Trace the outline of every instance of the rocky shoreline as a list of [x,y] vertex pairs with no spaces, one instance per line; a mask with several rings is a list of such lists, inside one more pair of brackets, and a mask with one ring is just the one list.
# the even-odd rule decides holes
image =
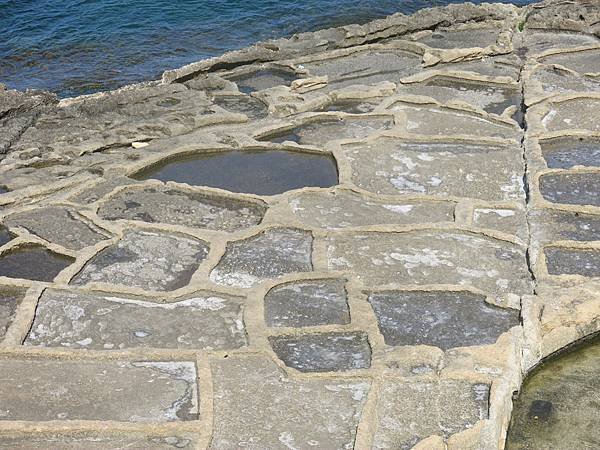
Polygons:
[[0,90],[0,297],[0,368],[3,374],[0,448],[106,448],[348,448],[503,449],[515,393],[526,373],[550,355],[600,330],[600,3],[585,1],[546,1],[521,8],[506,4],[456,5],[270,41],[163,73],[162,80],[136,84],[113,91],[60,100],[47,92]]

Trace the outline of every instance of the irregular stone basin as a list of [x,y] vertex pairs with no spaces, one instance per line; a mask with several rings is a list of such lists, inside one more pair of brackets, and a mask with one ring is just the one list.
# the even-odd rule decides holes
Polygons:
[[568,137],[548,140],[540,143],[543,155],[549,168],[570,168],[577,165],[586,166],[600,166],[600,139]]
[[240,92],[247,94],[257,91],[271,88],[276,86],[283,85],[289,86],[297,77],[293,73],[275,69],[263,69],[248,74],[238,75],[228,79],[236,83]]
[[600,336],[568,353],[551,359],[529,375],[522,387],[520,395],[514,403],[514,408],[508,435],[506,448],[510,450],[559,449],[577,449],[598,448],[600,444],[598,433],[598,423],[600,423],[600,376]]
[[39,245],[28,245],[20,248],[16,250],[12,250],[0,257],[0,276],[50,282],[65,268],[75,261],[74,259],[51,251]]
[[262,195],[273,195],[308,186],[321,187],[329,187],[338,184],[337,166],[332,156],[311,153],[275,150],[264,151],[235,151],[207,153],[184,157],[153,166],[134,175],[135,179],[147,179],[152,178],[164,181],[173,181],[194,185],[215,187],[235,192]]

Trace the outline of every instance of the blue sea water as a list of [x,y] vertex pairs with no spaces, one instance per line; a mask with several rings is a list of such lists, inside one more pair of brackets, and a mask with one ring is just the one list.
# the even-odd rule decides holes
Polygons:
[[[259,40],[289,36],[294,33],[353,23],[361,23],[397,12],[411,13],[421,8],[459,2],[460,0],[182,0],[0,0],[0,82],[17,89],[37,88],[56,92],[62,97],[110,89],[135,82],[158,78],[164,70],[247,46]],[[526,4],[532,0],[513,0],[514,4]]]

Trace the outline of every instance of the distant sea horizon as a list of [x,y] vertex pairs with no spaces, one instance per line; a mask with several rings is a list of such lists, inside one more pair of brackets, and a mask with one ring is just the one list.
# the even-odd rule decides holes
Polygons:
[[[129,84],[159,78],[163,71],[245,47],[259,41],[289,36],[298,33],[355,23],[363,23],[399,12],[409,14],[423,8],[462,2],[458,0],[410,0],[406,1],[376,0],[275,0],[261,1],[219,0],[215,1],[193,0],[162,2],[149,0],[0,0],[0,82],[12,89],[41,89],[57,93],[61,97],[69,97],[117,88]],[[501,3],[528,4],[533,0],[505,0]]]

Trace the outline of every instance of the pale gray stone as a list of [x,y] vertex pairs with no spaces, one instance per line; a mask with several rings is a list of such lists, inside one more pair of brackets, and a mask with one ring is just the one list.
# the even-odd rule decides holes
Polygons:
[[446,437],[472,427],[478,421],[488,418],[489,385],[458,380],[422,381],[401,381],[386,380],[381,388],[377,410],[378,422],[374,440],[373,449],[407,450],[413,447],[421,440],[432,435]]
[[369,300],[378,319],[379,328],[384,337],[386,344],[394,346],[411,345],[428,345],[440,347],[443,351],[456,347],[494,344],[500,335],[512,327],[519,325],[519,311],[502,308],[486,303],[484,296],[465,292],[425,291],[387,291],[370,293]]
[[344,147],[344,154],[351,164],[353,181],[360,187],[368,191],[379,194],[428,194],[442,196],[455,196],[500,201],[524,199],[523,180],[523,165],[521,157],[521,149],[517,146],[495,146],[456,142],[452,141],[427,143],[406,141],[392,138],[382,138],[372,143],[349,145]]
[[252,450],[287,450],[291,447],[300,450],[308,450],[316,448],[331,449],[348,449],[353,447],[358,423],[370,386],[368,382],[356,380],[300,380],[288,378],[271,360],[261,356],[240,356],[212,360],[214,387],[214,430],[210,448],[216,450],[228,450],[242,447]]
[[132,230],[125,233],[122,239],[115,244],[101,251],[88,262],[81,271],[71,282],[75,285],[83,285],[95,282],[101,282],[156,291],[168,291],[177,289],[186,285],[195,271],[208,254],[208,246],[204,241],[178,234],[155,231],[144,231]]
[[365,285],[376,287],[391,283],[411,285],[432,284],[454,284],[474,287],[490,293],[510,293],[523,294],[531,292],[532,284],[525,257],[525,250],[519,246],[483,235],[461,231],[447,230],[423,230],[406,232],[390,233],[366,232],[331,236],[326,239],[329,270],[352,271]]
[[360,332],[332,332],[328,333],[321,333],[294,335],[272,336],[269,340],[274,351],[277,355],[288,367],[292,367],[302,372],[317,372],[344,371],[358,369],[364,369],[370,367],[371,351],[366,333]]
[[120,434],[112,434],[96,432],[81,432],[69,434],[57,432],[53,433],[25,433],[21,434],[4,432],[0,436],[0,448],[15,450],[46,450],[50,449],[73,450],[92,450],[123,449],[156,450],[179,449],[193,449],[197,440],[195,435],[184,433],[178,433],[167,436],[129,432]]
[[210,275],[210,279],[217,284],[247,288],[256,284],[265,279],[276,278],[288,273],[311,271],[312,236],[310,232],[291,228],[272,228],[249,238],[228,243],[225,253]]
[[58,360],[5,360],[0,361],[3,382],[0,386],[0,395],[3,400],[3,411],[0,420],[50,421],[55,420],[110,420],[140,422],[165,422],[198,419],[198,394],[196,369],[194,362],[176,361],[157,362],[145,361],[88,361]]
[[350,320],[350,316],[345,287],[345,279],[322,279],[291,282],[274,287],[265,296],[264,302],[265,320],[267,326],[276,327],[296,327],[313,326],[329,324],[347,324]]
[[126,219],[154,223],[163,223],[231,232],[254,226],[260,223],[267,207],[262,203],[246,201],[234,198],[203,192],[195,192],[180,190],[168,187],[148,187],[123,190],[112,196],[99,208],[98,214],[102,217],[109,220]]
[[22,227],[41,238],[69,249],[78,250],[95,244],[110,237],[109,233],[87,222],[71,208],[49,206],[11,215],[3,222],[10,227]]

